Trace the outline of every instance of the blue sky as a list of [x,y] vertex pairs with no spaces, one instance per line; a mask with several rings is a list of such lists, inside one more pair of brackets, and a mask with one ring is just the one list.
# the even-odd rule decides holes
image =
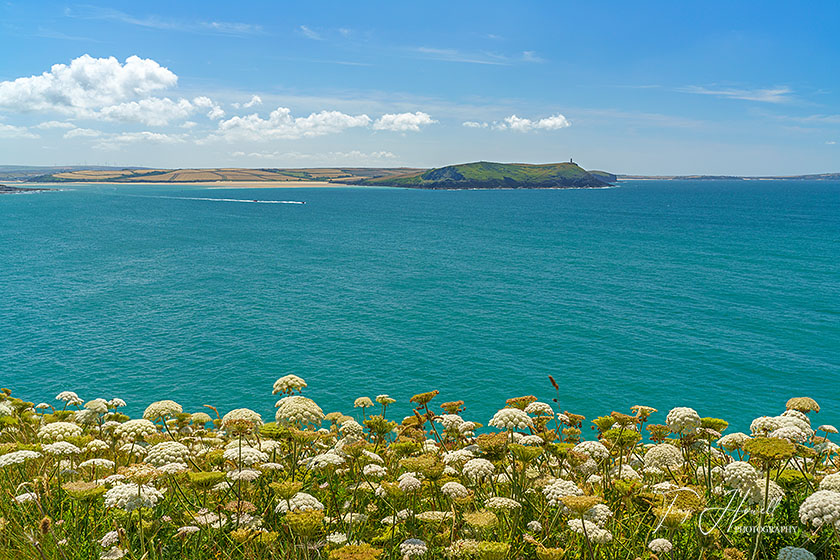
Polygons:
[[840,5],[836,2],[411,2],[113,2],[106,3],[0,2],[0,164],[97,164],[187,167],[435,166],[477,160],[544,162],[574,159],[583,166],[625,173],[787,174],[840,171]]

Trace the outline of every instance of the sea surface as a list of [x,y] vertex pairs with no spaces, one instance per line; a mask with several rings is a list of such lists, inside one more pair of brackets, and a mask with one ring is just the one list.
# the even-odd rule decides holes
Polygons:
[[[485,423],[507,398],[532,394],[590,418],[643,403],[661,410],[652,420],[662,422],[668,409],[679,405],[733,421],[733,429],[747,430],[752,417],[781,413],[789,396],[812,396],[824,407],[814,422],[840,424],[840,182],[632,182],[603,190],[429,191],[372,188],[238,189],[140,185],[73,185],[60,192],[0,196],[0,384],[26,400],[51,402],[60,390],[75,390],[83,399],[121,397],[135,415],[153,400],[174,399],[192,413],[208,403],[224,411],[248,406],[273,419],[272,382],[288,372],[306,378],[306,394],[328,411],[353,412],[354,398],[386,393],[399,400],[389,415],[397,420],[410,411],[407,401],[414,393],[441,390],[433,404],[462,398],[467,403],[466,418]],[[252,201],[305,201],[301,204],[265,204]],[[549,374],[561,385],[557,395],[549,383]]]

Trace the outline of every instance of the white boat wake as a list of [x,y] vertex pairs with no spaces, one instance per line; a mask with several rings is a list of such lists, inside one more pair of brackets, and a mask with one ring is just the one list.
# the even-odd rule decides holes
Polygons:
[[188,197],[166,196],[142,195],[124,195],[127,196],[131,196],[149,198],[182,200],[195,200],[200,201],[223,202],[247,203],[262,204],[291,204],[302,205],[307,203],[304,201],[280,200],[239,199],[203,197]]

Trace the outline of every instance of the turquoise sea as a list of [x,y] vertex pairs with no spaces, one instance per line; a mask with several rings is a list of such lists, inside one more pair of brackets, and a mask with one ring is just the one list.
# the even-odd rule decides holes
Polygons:
[[[485,423],[508,397],[533,394],[546,401],[555,396],[546,376],[553,375],[560,382],[559,407],[591,417],[643,403],[659,409],[658,422],[672,406],[694,406],[702,415],[729,418],[742,430],[756,415],[780,413],[789,396],[813,396],[823,405],[815,423],[840,423],[840,182],[650,182],[638,181],[603,190],[499,191],[446,192],[355,188],[220,190],[181,186],[66,186],[63,192],[0,196],[0,384],[26,400],[50,402],[60,390],[75,390],[84,398],[121,396],[135,415],[154,399],[173,398],[191,412],[211,403],[222,412],[245,405],[273,418],[272,381],[290,372],[307,379],[306,393],[326,409],[351,412],[354,398],[387,393],[401,401],[393,416],[408,413],[407,399],[416,393],[439,388],[437,403],[461,398],[467,402],[465,417]],[[194,198],[306,201],[305,205],[198,200]]]

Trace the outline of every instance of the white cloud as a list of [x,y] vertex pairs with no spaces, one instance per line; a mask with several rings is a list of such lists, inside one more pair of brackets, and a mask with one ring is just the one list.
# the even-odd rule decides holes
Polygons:
[[258,105],[262,104],[262,100],[260,96],[256,95],[253,95],[251,99],[246,103],[242,107],[249,108]]
[[222,118],[225,114],[224,110],[222,110],[220,106],[214,102],[209,98],[205,96],[195,97],[193,101],[196,107],[205,108],[209,109],[206,115],[209,119],[216,120]]
[[84,128],[75,128],[68,131],[63,135],[63,138],[68,139],[83,137],[91,138],[100,137],[102,134],[102,132],[97,130]]
[[299,29],[303,35],[310,39],[317,40],[323,40],[322,36],[318,33],[305,25],[300,25]]
[[175,86],[178,78],[175,74],[155,61],[132,56],[122,64],[115,58],[94,58],[86,54],[71,61],[70,65],[56,64],[48,71],[36,76],[24,77],[11,81],[0,82],[0,107],[16,111],[51,111],[84,117],[97,109],[148,96],[153,92]]
[[36,134],[31,132],[25,127],[4,124],[0,122],[0,138],[16,138],[33,139],[40,137]]
[[509,129],[522,132],[526,132],[532,130],[555,130],[570,127],[570,123],[563,114],[557,114],[534,121],[526,118],[519,118],[515,114],[503,119]]
[[414,113],[385,114],[375,121],[373,125],[373,129],[378,130],[384,130],[404,132],[407,131],[419,131],[421,126],[432,124],[438,122],[431,118],[429,114],[419,111]]
[[247,153],[240,151],[233,152],[231,155],[235,157],[244,157],[267,160],[276,160],[317,162],[321,164],[352,163],[367,163],[394,159],[398,157],[390,151],[383,151],[363,152],[356,150],[349,151],[336,151],[321,153],[281,152],[277,151],[273,152],[255,152]]
[[560,113],[536,120],[518,117],[517,115],[511,115],[505,118],[501,121],[495,121],[491,123],[484,122],[468,121],[463,122],[462,125],[469,128],[492,128],[496,130],[511,130],[521,132],[527,132],[535,130],[557,130],[571,126],[571,124],[565,116]]
[[151,97],[137,101],[133,101],[105,107],[93,116],[113,121],[137,122],[152,126],[163,126],[174,120],[184,119],[195,111],[196,107],[186,99],[181,99],[174,101],[168,98]]
[[830,140],[825,142],[828,145],[835,145],[838,143],[835,141]]
[[140,132],[127,132],[111,134],[102,136],[99,142],[93,145],[93,149],[104,150],[116,150],[120,149],[126,144],[140,143],[149,144],[174,144],[186,142],[184,137],[180,136],[154,132],[150,131],[142,131]]
[[51,120],[51,121],[42,122],[34,127],[40,129],[52,129],[61,128],[68,129],[75,128],[75,125],[69,122]]
[[220,122],[218,127],[220,135],[229,140],[241,139],[250,140],[273,139],[283,138],[288,139],[317,136],[341,132],[346,129],[357,127],[368,127],[372,120],[365,114],[353,116],[337,111],[324,111],[313,113],[306,117],[293,117],[289,108],[279,107],[271,112],[268,119],[263,119],[256,113],[245,116],[236,116]]
[[791,101],[793,91],[789,88],[785,86],[763,89],[734,89],[730,88],[712,89],[699,86],[687,86],[677,90],[686,93],[690,93],[704,95],[710,95],[719,97],[762,102],[775,103],[783,103]]

